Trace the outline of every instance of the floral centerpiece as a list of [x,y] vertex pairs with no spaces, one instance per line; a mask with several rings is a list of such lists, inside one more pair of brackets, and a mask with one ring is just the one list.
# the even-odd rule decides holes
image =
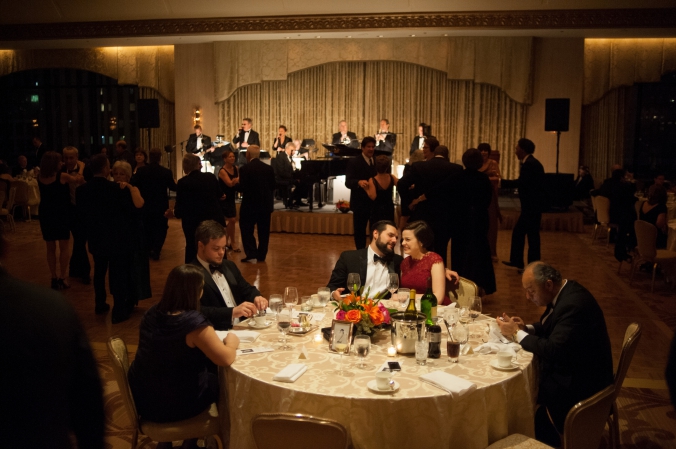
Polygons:
[[350,202],[342,199],[340,199],[336,204],[336,210],[338,210],[342,212],[342,213],[346,213],[350,211]]
[[353,323],[355,326],[355,335],[362,334],[372,336],[376,330],[382,329],[391,323],[390,311],[381,303],[382,296],[386,293],[386,291],[376,294],[373,298],[369,298],[369,289],[363,294],[363,287],[355,293],[351,293],[344,298],[340,303],[333,301],[332,304],[337,307],[334,311],[336,319]]

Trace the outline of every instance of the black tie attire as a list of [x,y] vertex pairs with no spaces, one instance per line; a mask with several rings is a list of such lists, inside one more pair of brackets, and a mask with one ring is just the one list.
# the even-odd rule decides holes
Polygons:
[[362,180],[367,181],[377,173],[371,157],[368,162],[364,156],[358,156],[349,160],[346,170],[346,186],[351,190],[350,197],[350,205],[353,215],[354,242],[357,249],[363,249],[366,245],[367,225],[369,221],[373,201],[369,197],[365,190],[358,183]]

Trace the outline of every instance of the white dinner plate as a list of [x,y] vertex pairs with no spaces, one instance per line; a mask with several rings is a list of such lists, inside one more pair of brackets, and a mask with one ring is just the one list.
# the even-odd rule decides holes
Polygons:
[[270,327],[273,323],[274,325],[274,321],[268,320],[265,324],[260,326],[253,320],[252,320],[250,321],[249,322],[249,326],[254,329],[264,329]]
[[511,367],[506,367],[508,368],[502,367],[500,366],[497,359],[492,359],[490,363],[491,366],[496,369],[503,371],[510,371],[515,370],[520,368],[520,366],[512,362]]
[[389,389],[382,390],[377,387],[377,382],[374,378],[373,380],[369,381],[367,385],[368,389],[373,392],[375,393],[382,394],[390,394],[395,392],[399,390],[400,386],[399,382],[394,381],[394,387],[393,389],[387,388]]

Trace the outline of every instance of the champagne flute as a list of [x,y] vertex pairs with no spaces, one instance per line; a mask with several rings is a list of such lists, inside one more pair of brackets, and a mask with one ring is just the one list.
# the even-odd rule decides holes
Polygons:
[[286,334],[291,324],[290,314],[285,312],[281,312],[277,318],[277,324],[278,330],[282,333],[283,337],[283,345],[278,349],[282,350],[291,349],[293,348],[287,344],[287,338]]
[[342,376],[344,375],[343,362],[343,355],[345,352],[347,348],[347,343],[340,342],[342,343],[336,343],[335,346],[336,350],[340,353],[340,368],[339,375]]
[[284,302],[289,308],[291,316],[293,314],[293,308],[298,302],[298,295],[297,288],[293,287],[286,287],[284,295]]
[[359,364],[358,367],[363,370],[366,366],[364,362],[365,357],[369,354],[371,344],[369,335],[356,335],[354,341],[354,343],[359,360]]
[[359,273],[349,273],[348,275],[347,282],[348,290],[352,293],[356,295],[356,292],[358,292],[361,286],[361,281]]
[[396,273],[389,273],[389,276],[388,289],[390,293],[391,294],[390,299],[395,299],[394,295],[395,293],[399,288],[399,275]]

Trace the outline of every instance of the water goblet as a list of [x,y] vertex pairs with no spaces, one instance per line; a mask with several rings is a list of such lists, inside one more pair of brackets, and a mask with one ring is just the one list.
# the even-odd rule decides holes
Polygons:
[[356,295],[359,290],[361,286],[361,279],[359,273],[349,273],[348,275],[347,282],[348,290],[352,293]]
[[298,293],[296,287],[286,287],[284,295],[284,303],[289,307],[291,316],[293,313],[293,308],[298,302]]
[[319,304],[321,307],[325,307],[330,299],[331,292],[329,287],[322,287],[318,289],[319,300]]
[[284,311],[279,313],[277,319],[277,324],[278,330],[282,333],[283,337],[283,345],[278,349],[282,350],[291,349],[292,347],[287,344],[287,332],[291,324],[290,314]]
[[405,310],[410,294],[410,289],[406,288],[399,288],[397,293],[399,302],[401,303],[400,308],[401,310]]
[[369,354],[370,350],[371,341],[369,335],[356,335],[354,341],[355,348],[359,359],[358,367],[363,370],[366,366],[364,362],[365,357]]

